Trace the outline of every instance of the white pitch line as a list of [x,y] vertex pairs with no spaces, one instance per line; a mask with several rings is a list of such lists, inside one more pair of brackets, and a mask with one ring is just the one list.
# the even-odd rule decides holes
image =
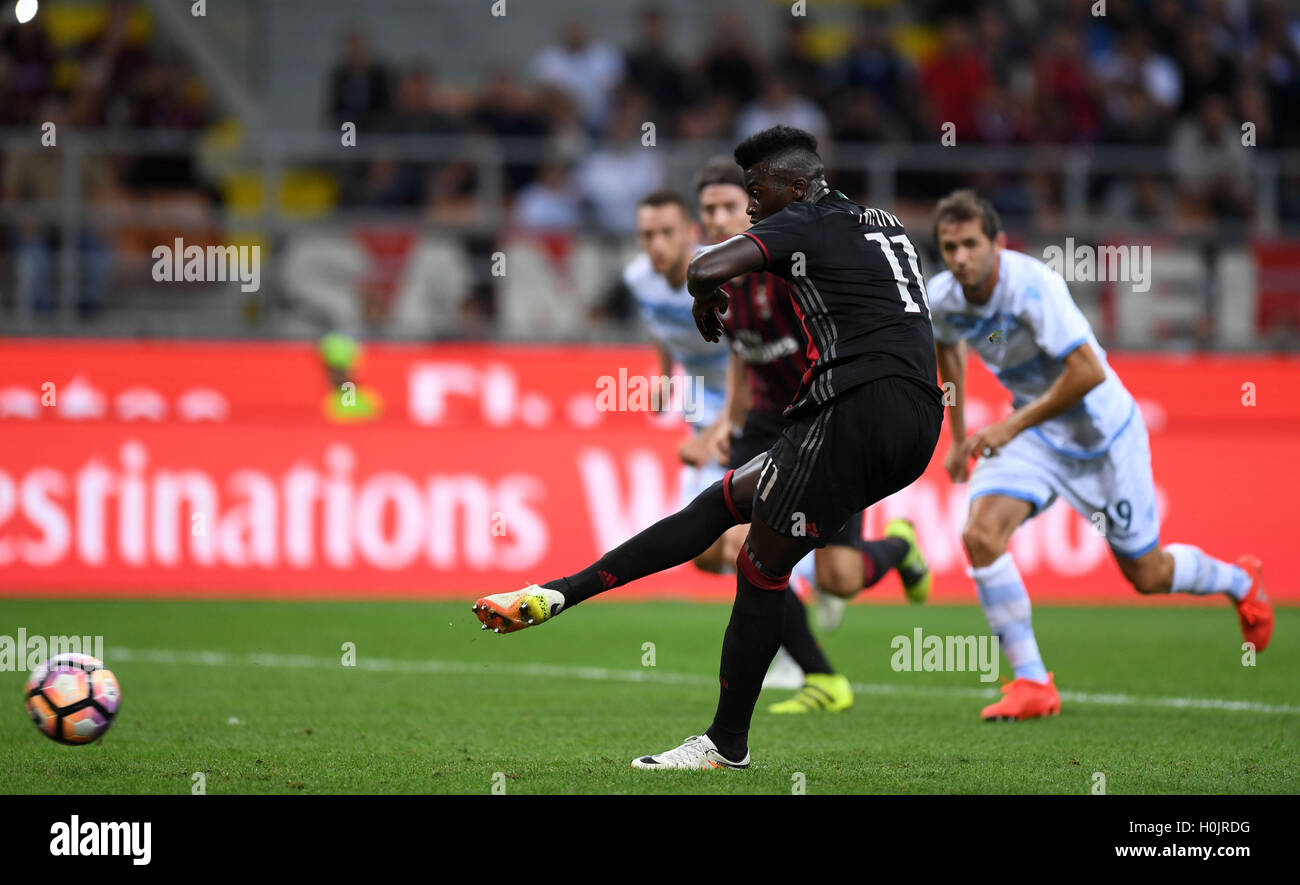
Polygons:
[[[570,667],[535,663],[517,664],[491,662],[477,663],[428,659],[412,660],[358,657],[354,669],[390,673],[427,673],[481,675],[527,675],[571,679],[679,685],[716,685],[716,679],[710,676],[667,672],[648,668],[640,670],[618,670],[596,667]],[[157,649],[137,649],[110,647],[105,657],[111,661],[218,666],[242,666],[307,669],[344,669],[340,657],[254,653],[235,655],[224,652]],[[1110,706],[1152,706],[1176,709],[1197,709],[1287,715],[1300,715],[1300,706],[1214,698],[1145,697],[1116,693],[1093,693],[1061,691],[1062,701]],[[883,695],[919,695],[943,697],[994,698],[998,692],[993,688],[976,688],[853,683],[852,687],[857,693]]]

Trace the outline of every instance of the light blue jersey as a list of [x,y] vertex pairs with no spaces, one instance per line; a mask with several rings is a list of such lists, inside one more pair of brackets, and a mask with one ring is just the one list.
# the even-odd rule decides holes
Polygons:
[[970,477],[970,499],[995,494],[1027,501],[1036,515],[1060,497],[1095,527],[1101,528],[1115,555],[1135,559],[1158,546],[1160,524],[1147,430],[1133,399],[1109,365],[1084,316],[1075,305],[1061,276],[1028,255],[1004,249],[1000,255],[999,279],[988,305],[969,305],[950,271],[937,276],[928,287],[936,340],[952,345],[964,338],[1011,393],[1016,409],[1044,393],[1064,370],[1063,358],[1086,341],[1101,360],[1107,378],[1086,394],[1080,405],[1015,437],[991,457],[981,457]]
[[1087,394],[1077,406],[1028,430],[1056,453],[1079,459],[1101,458],[1137,413],[1134,399],[1111,368],[1087,321],[1071,298],[1064,278],[1041,262],[1018,251],[1001,250],[998,281],[987,305],[968,304],[959,283],[948,270],[938,275],[927,285],[935,340],[952,345],[964,338],[1013,397],[1013,407],[1018,409],[1044,393],[1064,370],[1064,358],[1083,343],[1088,343],[1099,358],[1107,377]]
[[697,379],[690,386],[696,400],[686,414],[687,421],[698,429],[708,426],[717,418],[724,401],[729,348],[722,344],[705,341],[699,333],[692,313],[693,299],[685,285],[674,289],[662,274],[655,271],[647,254],[641,254],[626,267],[623,274],[624,282],[632,294],[650,335],[664,346],[673,362],[680,365],[687,379]]

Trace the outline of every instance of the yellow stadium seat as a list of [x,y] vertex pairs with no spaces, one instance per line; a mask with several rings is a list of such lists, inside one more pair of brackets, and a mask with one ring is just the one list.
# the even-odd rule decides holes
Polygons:
[[[79,44],[93,37],[105,26],[109,10],[105,4],[65,2],[41,4],[40,17],[53,48],[59,50]],[[145,6],[137,5],[132,12],[127,24],[127,38],[130,43],[137,44],[148,42],[153,35],[153,16]]]
[[[339,185],[332,175],[314,170],[289,169],[282,174],[277,193],[277,209],[280,214],[301,218],[315,216],[329,211],[338,203]],[[222,182],[222,193],[227,210],[235,215],[256,216],[262,212],[265,187],[261,172],[256,170],[242,170],[226,175]]]
[[263,186],[261,172],[249,170],[241,170],[226,175],[221,182],[221,189],[225,206],[231,214],[254,216],[261,212],[263,200]]
[[337,180],[330,174],[315,170],[287,170],[281,179],[279,193],[279,208],[284,215],[298,217],[308,217],[325,213],[330,210],[338,203],[339,187]]

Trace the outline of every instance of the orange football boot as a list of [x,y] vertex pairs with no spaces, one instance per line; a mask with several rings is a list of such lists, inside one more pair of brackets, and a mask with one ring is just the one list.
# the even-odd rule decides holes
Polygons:
[[558,591],[531,584],[520,590],[480,597],[474,604],[472,610],[481,623],[483,630],[491,629],[495,633],[506,634],[544,623],[563,609],[565,602],[563,594]]
[[1002,686],[1003,698],[983,709],[981,716],[985,721],[1019,721],[1039,717],[1057,715],[1060,711],[1060,698],[1054,683],[1054,675],[1049,671],[1047,683],[1040,683],[1026,678],[1018,678]]
[[1272,606],[1264,590],[1262,576],[1262,564],[1260,558],[1250,555],[1243,555],[1236,562],[1251,577],[1252,582],[1249,592],[1239,601],[1235,602],[1244,640],[1254,644],[1256,651],[1263,651],[1269,644],[1274,629],[1274,615]]

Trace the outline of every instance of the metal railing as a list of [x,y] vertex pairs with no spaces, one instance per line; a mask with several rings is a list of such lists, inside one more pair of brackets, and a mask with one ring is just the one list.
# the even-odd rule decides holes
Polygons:
[[[59,159],[59,199],[51,202],[0,202],[0,223],[8,230],[21,221],[59,231],[57,254],[58,327],[73,332],[80,275],[79,233],[87,227],[106,232],[140,226],[141,212],[92,203],[81,187],[87,158],[141,158],[182,155],[193,157],[199,166],[257,172],[261,181],[261,206],[254,214],[218,205],[199,223],[186,211],[154,210],[146,218],[155,227],[173,226],[179,235],[199,225],[224,231],[254,231],[268,243],[320,225],[407,224],[419,229],[470,234],[494,234],[506,224],[506,171],[508,164],[541,164],[551,152],[548,140],[493,137],[357,134],[355,146],[345,146],[339,133],[268,131],[246,132],[237,147],[223,148],[197,134],[153,131],[58,131],[56,146],[42,147],[39,127],[0,130],[0,149],[6,158],[23,153],[55,151]],[[828,168],[854,173],[866,184],[865,193],[852,195],[872,204],[890,207],[910,225],[928,226],[928,208],[897,206],[901,178],[931,175],[963,177],[999,176],[1024,183],[1034,179],[1053,183],[1059,198],[1058,232],[1084,240],[1157,234],[1152,222],[1108,217],[1097,210],[1091,194],[1098,179],[1120,180],[1147,177],[1174,184],[1170,149],[1034,145],[1012,146],[835,143],[827,148]],[[448,163],[469,163],[474,169],[474,211],[468,221],[435,225],[425,210],[340,205],[306,218],[283,213],[275,196],[286,171],[307,168],[336,172],[383,159],[434,167]],[[1279,194],[1284,179],[1300,180],[1300,152],[1246,148],[1255,215],[1244,224],[1221,222],[1184,236],[1202,241],[1298,234],[1297,220],[1282,218]],[[732,142],[675,141],[664,137],[657,146],[643,148],[660,156],[667,183],[685,189],[706,157],[731,151]],[[34,327],[29,299],[15,297],[9,329],[22,333]],[[1007,218],[1012,234],[1034,235],[1033,220]],[[13,274],[0,281],[0,293],[11,286]]]

